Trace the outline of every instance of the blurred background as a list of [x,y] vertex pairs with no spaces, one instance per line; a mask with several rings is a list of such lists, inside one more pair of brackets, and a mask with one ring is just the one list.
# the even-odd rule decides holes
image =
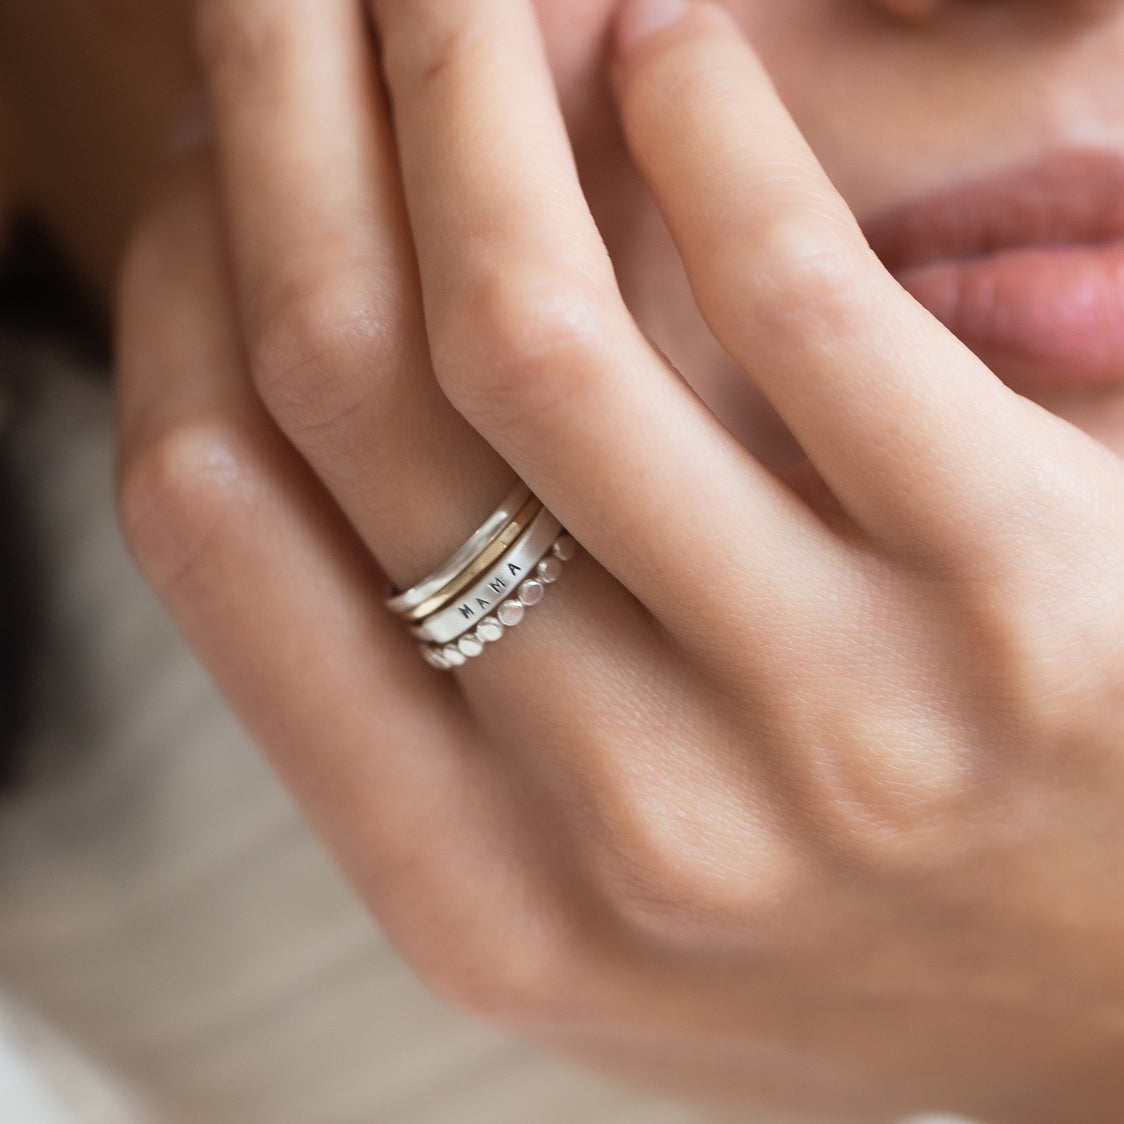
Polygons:
[[[112,410],[106,326],[53,247],[57,239],[104,310],[120,243],[173,105],[192,81],[180,0],[0,0],[0,1124],[733,1124],[771,1124],[653,1100],[597,1080],[442,1006],[416,980],[353,898],[147,591],[122,548],[113,511]],[[8,209],[20,189],[53,232]],[[15,143],[6,110],[34,123]]]
[[41,230],[22,222],[9,240],[0,275],[0,791],[0,1120],[5,1124],[609,1124],[680,1124],[727,1119],[611,1087],[443,1007],[416,981],[345,887],[136,574],[118,536],[112,502],[112,408],[105,339]]

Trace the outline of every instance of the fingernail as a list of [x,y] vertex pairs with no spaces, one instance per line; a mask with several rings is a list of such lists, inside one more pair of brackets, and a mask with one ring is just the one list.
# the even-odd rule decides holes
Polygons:
[[619,48],[622,52],[630,50],[642,40],[657,31],[668,26],[682,18],[686,13],[688,6],[686,0],[630,0],[622,12],[619,20],[617,35]]
[[195,91],[184,100],[172,119],[165,137],[164,151],[167,158],[174,160],[189,157],[206,146],[210,142],[212,134],[211,116],[206,98],[202,91]]

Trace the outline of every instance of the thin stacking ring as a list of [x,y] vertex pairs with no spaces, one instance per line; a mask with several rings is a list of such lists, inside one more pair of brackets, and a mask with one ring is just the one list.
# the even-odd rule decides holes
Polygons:
[[513,595],[523,581],[530,578],[538,562],[546,556],[562,531],[561,523],[543,507],[523,535],[466,593],[410,630],[415,637],[436,644],[447,644],[475,626]]
[[412,611],[446,587],[496,539],[532,497],[531,489],[520,480],[512,489],[499,508],[485,521],[462,547],[431,575],[405,592],[396,595],[387,602],[388,608],[397,615]]
[[564,531],[559,521],[522,482],[515,486],[501,505],[454,555],[429,577],[386,601],[389,608],[403,619],[420,643],[421,654],[433,667],[447,670],[464,664],[521,622],[527,610],[543,599],[547,586],[560,578],[563,564],[574,556],[577,544]]
[[542,502],[532,495],[523,507],[490,543],[486,545],[479,555],[474,559],[444,587],[414,609],[400,614],[408,623],[417,623],[448,605],[473,584],[480,575],[491,568],[525,532],[543,508]]
[[432,666],[441,670],[451,670],[482,654],[486,647],[502,639],[510,629],[520,624],[527,610],[541,601],[545,595],[545,588],[559,579],[564,564],[576,555],[577,543],[567,534],[563,533],[554,543],[549,554],[539,561],[532,575],[520,585],[511,598],[503,602],[493,615],[488,616],[473,629],[464,633],[454,642],[444,645],[423,643],[420,647],[423,658]]

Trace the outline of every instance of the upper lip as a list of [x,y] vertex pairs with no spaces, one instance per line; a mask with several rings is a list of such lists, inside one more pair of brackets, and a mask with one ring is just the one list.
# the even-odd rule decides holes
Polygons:
[[863,221],[863,230],[875,252],[892,273],[941,262],[967,261],[1014,250],[1056,246],[1099,245],[1124,239],[1124,155],[1093,149],[1072,149],[1054,152],[1031,163],[935,192],[922,198],[889,207]]

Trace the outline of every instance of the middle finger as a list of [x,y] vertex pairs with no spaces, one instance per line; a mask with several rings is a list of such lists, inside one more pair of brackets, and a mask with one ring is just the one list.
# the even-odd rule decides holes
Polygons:
[[642,336],[619,296],[612,265],[584,199],[531,4],[523,0],[372,0],[384,49],[384,68],[394,109],[401,166],[418,253],[427,322],[437,374],[452,399],[592,553],[666,624],[694,633],[737,619],[757,622],[807,590],[812,568],[820,575],[833,544],[822,526],[732,438]]

